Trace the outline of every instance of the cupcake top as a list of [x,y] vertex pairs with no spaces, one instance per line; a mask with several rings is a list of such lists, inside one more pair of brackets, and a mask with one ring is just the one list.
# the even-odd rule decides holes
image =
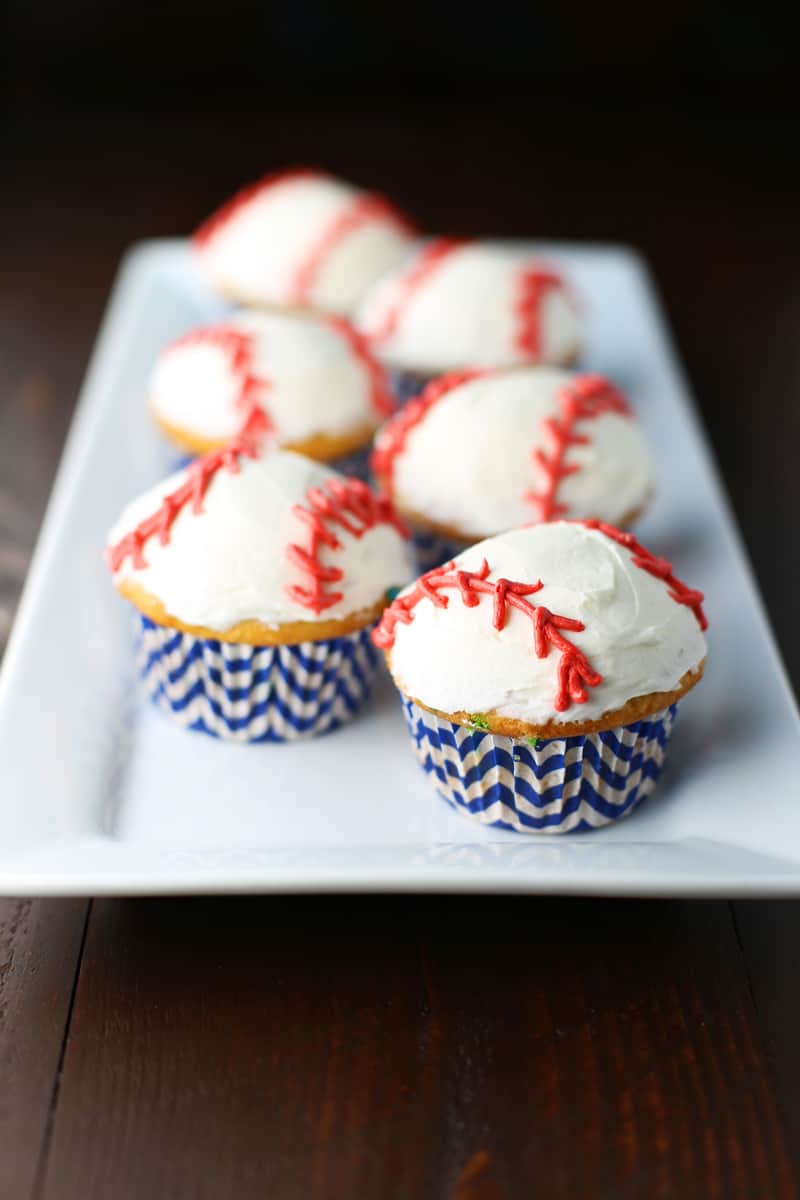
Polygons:
[[155,418],[171,436],[189,449],[200,452],[216,448],[245,429],[264,434],[279,445],[300,446],[314,439],[367,439],[381,419],[393,410],[383,371],[370,354],[364,339],[341,318],[270,312],[240,312],[220,324],[197,329],[166,347],[158,358],[149,384],[149,400]]
[[580,324],[577,305],[563,278],[550,266],[526,252],[501,243],[437,237],[419,246],[402,264],[391,271],[368,292],[358,310],[356,324],[368,336],[382,360],[395,367],[418,372],[435,372],[475,366],[502,366],[526,363],[566,364],[574,360],[580,347]]
[[403,257],[415,232],[408,219],[383,196],[367,192],[312,168],[299,168],[273,173],[236,194],[200,227],[193,238],[201,268],[215,289],[238,302],[258,306],[296,306],[342,313],[350,312],[370,285]]
[[629,522],[645,503],[651,484],[650,461],[644,439],[623,395],[608,380],[595,374],[574,375],[557,368],[535,368],[459,372],[434,381],[380,430],[372,460],[373,471],[392,496],[399,510],[440,530],[472,541],[518,525],[560,517],[597,517],[616,524]]
[[108,536],[107,559],[118,589],[162,624],[223,634],[244,621],[275,629],[288,623],[331,622],[382,607],[387,591],[405,583],[410,575],[404,533],[386,499],[376,496],[366,485],[286,450],[260,455],[249,441],[241,440],[200,459],[142,495],[125,509]]
[[699,677],[706,652],[702,595],[675,578],[670,564],[653,556],[631,536],[600,522],[558,522],[508,532],[470,547],[450,564],[424,575],[390,605],[372,637],[387,652],[396,685],[406,695],[439,712],[471,714],[473,724],[487,728],[486,713],[535,726],[598,721],[622,709],[636,698],[653,696],[652,707],[640,705],[634,720],[666,706],[655,695],[686,688]]

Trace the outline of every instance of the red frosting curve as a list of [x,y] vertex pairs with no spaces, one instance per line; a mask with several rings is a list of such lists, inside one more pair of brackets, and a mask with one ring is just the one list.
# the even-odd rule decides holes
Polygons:
[[590,437],[576,432],[577,423],[595,419],[610,412],[630,417],[630,409],[622,393],[604,377],[593,373],[577,377],[559,391],[557,398],[561,411],[561,417],[545,417],[541,423],[552,448],[550,454],[538,447],[533,450],[532,457],[545,475],[546,483],[543,492],[528,491],[523,499],[539,507],[539,521],[550,521],[567,513],[567,506],[557,501],[558,488],[563,479],[579,470],[578,464],[566,464],[566,454],[571,446],[587,444]]
[[555,271],[538,266],[531,266],[522,269],[518,274],[516,282],[515,314],[517,322],[515,337],[515,347],[528,361],[539,362],[542,358],[542,301],[549,290],[564,288],[563,279]]
[[294,504],[292,511],[308,529],[308,545],[289,544],[286,549],[288,559],[303,572],[307,580],[301,585],[291,584],[285,589],[291,599],[318,614],[343,599],[342,591],[326,590],[326,585],[338,582],[344,577],[341,568],[323,563],[319,556],[324,547],[334,551],[341,549],[342,544],[335,532],[336,525],[358,539],[378,524],[390,524],[404,537],[409,536],[387,497],[375,494],[362,480],[347,478],[331,478],[323,487],[314,487],[307,492],[306,505]]
[[151,516],[143,520],[117,543],[106,549],[106,560],[112,572],[118,571],[128,556],[136,570],[147,566],[143,551],[148,539],[157,534],[161,545],[169,543],[172,524],[185,506],[190,503],[193,514],[202,513],[203,499],[209,484],[218,471],[224,468],[234,474],[240,470],[239,459],[243,456],[258,458],[258,451],[253,441],[246,438],[237,438],[223,448],[198,459],[187,468],[185,481],[172,492],[164,496],[158,510]]
[[209,243],[212,238],[243,207],[270,189],[283,184],[309,178],[326,178],[325,172],[309,167],[293,167],[270,172],[251,184],[245,185],[226,201],[201,224],[195,232],[192,239],[195,246],[201,249]]
[[173,342],[167,349],[167,353],[175,349],[198,344],[214,345],[228,356],[231,369],[238,383],[238,392],[234,403],[242,415],[242,422],[236,436],[262,440],[275,431],[273,423],[261,399],[271,386],[269,379],[255,374],[253,368],[254,350],[252,334],[222,324],[194,330]]
[[406,273],[397,282],[397,290],[393,300],[385,311],[381,324],[368,334],[371,342],[384,342],[395,333],[406,311],[416,295],[432,277],[445,260],[466,246],[472,244],[473,239],[449,237],[432,238],[424,244],[412,261]]
[[361,193],[326,225],[311,243],[303,259],[295,270],[291,287],[292,298],[295,303],[306,303],[322,268],[333,251],[351,234],[362,226],[374,222],[393,225],[410,236],[417,232],[410,220],[385,197],[374,193]]
[[488,369],[476,368],[450,372],[431,381],[420,394],[408,402],[378,433],[370,462],[372,472],[387,487],[391,487],[395,459],[403,451],[410,431],[420,423],[427,412],[447,394],[464,383],[489,373]]
[[395,405],[387,376],[382,366],[371,353],[367,338],[342,317],[331,315],[326,318],[328,324],[349,346],[353,354],[359,361],[368,375],[370,386],[370,400],[375,413],[382,418],[389,416],[395,411]]

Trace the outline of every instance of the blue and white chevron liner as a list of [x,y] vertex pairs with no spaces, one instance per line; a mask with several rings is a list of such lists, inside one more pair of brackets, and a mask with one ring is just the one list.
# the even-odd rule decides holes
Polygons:
[[411,399],[420,393],[431,380],[437,377],[436,373],[430,374],[392,368],[387,368],[386,372],[391,390],[398,408],[402,407]]
[[[348,476],[353,476],[365,482],[370,482],[369,459],[372,447],[371,442],[364,447],[340,458],[332,460],[328,465],[342,474]],[[199,457],[188,454],[180,454],[174,458],[169,469],[171,473],[181,470],[191,465]]]
[[261,647],[208,640],[157,624],[139,613],[137,664],[151,698],[182,726],[235,742],[280,742],[306,738],[332,730],[352,719],[368,697],[377,666],[377,655],[367,629],[332,639],[289,645]]
[[371,483],[369,460],[372,447],[371,441],[364,447],[345,456],[333,460],[327,465],[346,476],[352,476],[364,482]]
[[419,573],[425,573],[448,562],[468,547],[469,542],[457,542],[435,533],[415,528],[412,532],[412,545]]
[[168,470],[168,474],[176,473],[189,467],[192,463],[196,461],[198,456],[185,452],[181,453],[177,453],[170,463]]
[[405,715],[421,766],[432,778],[439,793],[462,814],[484,824],[525,833],[562,833],[593,829],[611,823],[629,814],[653,789],[660,775],[676,711],[676,704],[648,718],[613,730],[558,739],[538,740],[536,749],[530,742],[467,728],[439,717],[403,697]]

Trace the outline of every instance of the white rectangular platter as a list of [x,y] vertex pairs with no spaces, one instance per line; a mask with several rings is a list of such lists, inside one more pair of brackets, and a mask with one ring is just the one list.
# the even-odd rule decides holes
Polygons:
[[643,542],[675,562],[677,573],[706,592],[711,623],[707,677],[681,707],[668,767],[657,792],[631,818],[603,831],[562,836],[524,836],[473,826],[439,800],[414,760],[396,695],[384,676],[369,711],[343,731],[302,744],[240,747],[176,729],[141,697],[132,670],[130,612],[111,587],[101,553],[107,529],[123,503],[167,472],[173,457],[151,427],[144,403],[145,382],[160,345],[220,311],[194,274],[184,242],[150,242],[128,254],[107,315],[61,466],[0,678],[0,894],[141,894],[156,893],[421,890],[638,895],[800,895],[800,792],[794,770],[800,753],[799,719],[734,525],[645,269],[633,252],[619,247],[544,244],[536,247],[568,272],[585,300],[589,332],[585,366],[609,374],[628,392],[657,454],[658,495],[640,529]]

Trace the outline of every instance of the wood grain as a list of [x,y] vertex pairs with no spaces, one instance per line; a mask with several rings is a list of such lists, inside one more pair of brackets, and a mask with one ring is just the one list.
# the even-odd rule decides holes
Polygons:
[[0,1198],[10,1200],[31,1195],[46,1149],[62,1050],[87,909],[85,901],[0,900]]
[[174,902],[99,902],[93,909],[55,1119],[43,1200],[160,1196],[321,1198],[560,1197],[790,1197],[796,1194],[788,1144],[777,1112],[745,971],[727,905],[516,900],[341,898]]
[[798,1083],[800,1075],[800,959],[796,947],[798,932],[798,905],[793,902],[741,902],[733,906],[737,934],[739,938],[768,1066],[775,1081],[776,1102],[782,1115],[789,1145],[797,1150],[800,1146],[800,1097]]

